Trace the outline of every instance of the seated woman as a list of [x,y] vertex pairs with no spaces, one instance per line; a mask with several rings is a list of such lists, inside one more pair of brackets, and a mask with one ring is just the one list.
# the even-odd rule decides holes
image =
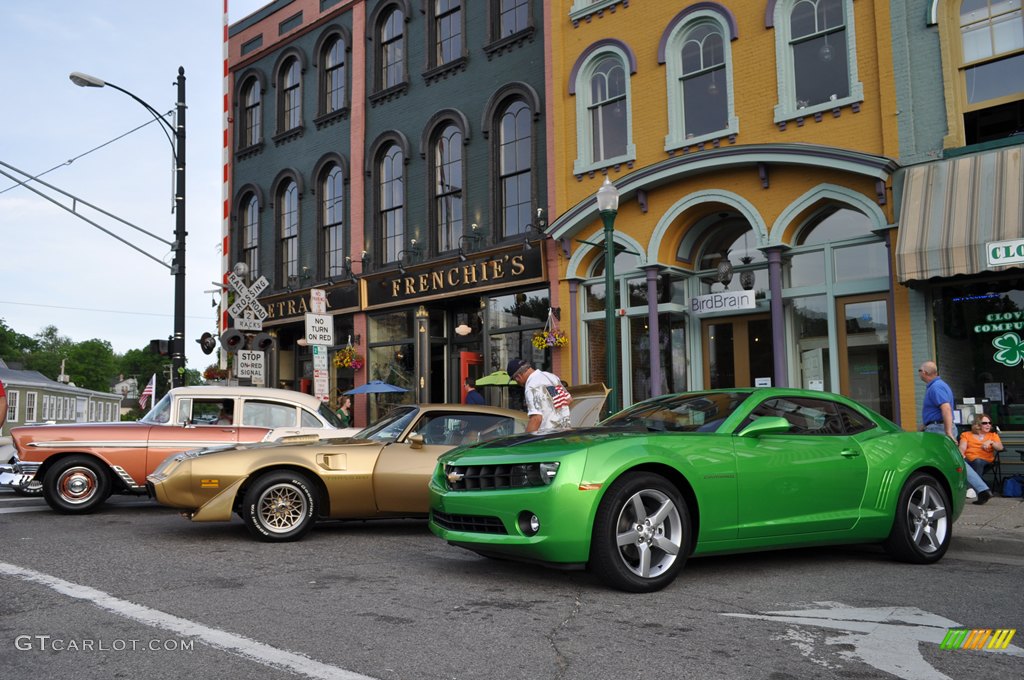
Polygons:
[[964,432],[960,437],[959,448],[965,459],[978,475],[982,475],[985,466],[994,462],[996,452],[1004,450],[1004,446],[994,428],[990,417],[979,413],[975,418],[969,432]]

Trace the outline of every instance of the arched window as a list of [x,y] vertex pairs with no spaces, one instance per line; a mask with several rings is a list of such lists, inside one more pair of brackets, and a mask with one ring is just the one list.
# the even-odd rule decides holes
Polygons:
[[301,126],[301,68],[298,58],[290,58],[284,65],[281,70],[279,86],[280,94],[280,131],[292,130]]
[[448,124],[437,135],[434,147],[434,191],[435,215],[437,222],[436,247],[438,252],[452,250],[458,246],[458,240],[463,231],[463,135],[455,125]]
[[589,81],[590,100],[588,104],[588,116],[592,143],[591,157],[596,163],[625,155],[627,142],[627,108],[626,71],[623,62],[614,56],[609,55],[602,58],[595,66]]
[[255,195],[251,195],[244,202],[241,223],[241,235],[242,261],[248,266],[251,280],[255,280],[260,276],[259,267],[259,208],[258,201]]
[[243,91],[243,109],[241,139],[240,147],[244,148],[258,144],[261,140],[262,111],[261,106],[261,87],[258,78],[252,78],[246,85]]
[[283,288],[298,277],[298,245],[299,223],[298,187],[294,180],[288,180],[282,187],[278,196],[278,208],[280,243],[279,249],[280,263],[280,284]]
[[498,166],[502,236],[507,237],[523,233],[527,224],[532,223],[532,112],[522,100],[513,100],[500,116],[498,147]]
[[433,0],[433,20],[434,24],[433,43],[433,61],[431,66],[435,67],[450,63],[462,56],[463,35],[462,26],[462,4],[460,0]]
[[775,122],[780,123],[791,119],[858,103],[863,100],[863,85],[858,81],[852,0],[780,0],[775,8],[774,23],[779,74],[779,102],[775,110]]
[[637,152],[632,142],[629,74],[635,71],[635,60],[626,46],[616,40],[609,40],[591,48],[582,56],[574,69],[575,74],[569,93],[577,96],[577,157],[573,171],[578,175],[634,160]]
[[332,38],[325,47],[322,60],[324,71],[323,75],[322,112],[329,113],[343,109],[346,104],[346,79],[345,42],[340,38]]
[[404,154],[397,144],[389,144],[381,154],[378,167],[379,211],[378,220],[382,258],[383,263],[398,261],[399,253],[404,249],[405,227]]
[[326,277],[341,275],[344,271],[344,179],[342,169],[336,165],[331,165],[323,175],[320,190],[321,203],[323,270]]
[[387,89],[403,83],[405,78],[404,58],[405,60],[404,31],[405,18],[401,9],[395,8],[388,15],[380,26],[379,54],[380,76],[380,89]]

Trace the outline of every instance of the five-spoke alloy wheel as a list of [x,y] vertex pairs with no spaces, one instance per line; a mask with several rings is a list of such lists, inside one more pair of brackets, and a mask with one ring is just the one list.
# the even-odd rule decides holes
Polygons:
[[689,511],[678,490],[662,476],[649,473],[631,473],[623,476],[612,485],[599,506],[595,519],[591,548],[590,568],[610,586],[630,592],[652,592],[667,586],[682,568],[691,547]]
[[922,564],[934,563],[943,557],[950,543],[952,532],[952,522],[949,515],[950,503],[945,489],[928,473],[917,473],[910,478],[902,489],[898,500],[892,529],[884,545],[888,553],[900,561]]

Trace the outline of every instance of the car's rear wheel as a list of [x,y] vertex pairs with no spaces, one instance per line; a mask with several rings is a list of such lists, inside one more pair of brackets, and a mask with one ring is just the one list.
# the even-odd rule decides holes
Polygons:
[[650,473],[629,473],[619,478],[610,488],[601,503],[595,517],[589,567],[602,581],[615,588],[630,592],[652,592],[667,586],[683,567],[690,548],[690,521],[688,509],[677,489],[662,476]]
[[890,535],[883,544],[887,552],[896,559],[909,563],[926,564],[937,562],[947,551],[952,535],[952,521],[949,515],[950,507],[948,495],[942,485],[932,476],[926,473],[917,473],[908,480],[901,490]]
[[55,463],[45,474],[42,483],[42,493],[47,503],[54,511],[64,514],[83,514],[92,512],[108,498],[111,492],[111,481],[102,462],[87,456],[70,456]]
[[246,491],[241,511],[242,517],[251,535],[260,540],[270,542],[284,542],[298,540],[311,529],[317,515],[317,500],[309,479],[304,475],[288,471],[278,471],[261,475]]

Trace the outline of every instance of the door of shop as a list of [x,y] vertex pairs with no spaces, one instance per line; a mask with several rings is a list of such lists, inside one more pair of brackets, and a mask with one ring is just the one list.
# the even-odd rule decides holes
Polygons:
[[477,352],[465,351],[459,351],[459,358],[460,369],[459,376],[459,392],[460,396],[459,403],[464,403],[467,391],[465,385],[466,379],[470,377],[476,379],[482,377],[483,355]]
[[837,298],[838,348],[840,375],[840,392],[877,411],[888,418],[892,418],[893,414],[887,301],[884,293]]
[[758,379],[769,379],[774,386],[772,336],[771,321],[769,315],[750,315],[746,316],[707,319],[702,321],[702,339],[704,363],[704,385],[709,388],[753,387]]

